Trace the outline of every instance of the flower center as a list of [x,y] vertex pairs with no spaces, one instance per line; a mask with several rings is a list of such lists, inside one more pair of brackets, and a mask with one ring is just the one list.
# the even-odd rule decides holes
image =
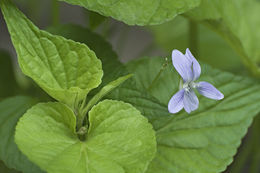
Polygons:
[[195,88],[199,85],[198,84],[192,81],[190,82],[184,83],[182,87],[186,92],[188,92],[194,88]]

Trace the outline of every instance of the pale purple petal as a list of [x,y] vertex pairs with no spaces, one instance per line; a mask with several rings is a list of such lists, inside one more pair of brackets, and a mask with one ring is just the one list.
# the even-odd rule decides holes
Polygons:
[[188,113],[189,113],[197,109],[199,105],[199,101],[194,91],[192,89],[188,91],[185,91],[184,96],[183,102],[185,111]]
[[176,113],[180,111],[183,107],[183,101],[184,93],[184,89],[183,89],[179,91],[174,95],[173,95],[168,104],[168,111],[171,113]]
[[210,83],[206,82],[199,82],[197,88],[198,92],[202,95],[208,98],[216,100],[220,100],[224,98],[224,95],[217,89],[212,85]]
[[173,65],[178,73],[179,73],[184,81],[184,82],[191,81],[193,79],[193,75],[191,67],[192,65],[191,61],[184,55],[179,51],[177,50],[173,50],[172,53],[172,61]]
[[192,64],[193,68],[192,66],[193,74],[193,81],[197,80],[200,76],[201,72],[201,68],[199,63],[198,62],[192,54],[189,49],[188,47],[186,50],[185,56],[192,62]]

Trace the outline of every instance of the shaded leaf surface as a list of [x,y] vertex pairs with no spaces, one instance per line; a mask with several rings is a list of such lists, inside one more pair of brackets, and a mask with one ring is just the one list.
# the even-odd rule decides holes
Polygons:
[[16,91],[18,88],[15,78],[12,64],[12,60],[9,54],[5,52],[0,50],[0,87],[0,99],[6,97],[11,96],[16,93]]
[[26,156],[24,156],[18,148],[14,141],[15,125],[16,127],[17,122],[21,116],[25,113],[25,111],[36,103],[37,102],[33,99],[27,97],[19,96],[18,97],[14,97],[6,99],[0,102],[0,136],[1,140],[0,145],[0,159],[5,163],[7,167],[15,169],[23,172],[30,173],[41,173],[42,171],[35,165],[28,160]]
[[0,172],[9,173],[19,173],[19,172],[13,169],[11,169],[7,168],[3,162],[1,160],[0,162]]
[[105,16],[109,16],[121,21],[125,22],[126,24],[133,25],[150,25],[159,24],[168,21],[172,19],[179,14],[183,13],[199,5],[201,0],[141,0],[143,1],[137,0],[105,0],[107,1],[101,0],[60,0],[72,4],[81,6],[99,13]]

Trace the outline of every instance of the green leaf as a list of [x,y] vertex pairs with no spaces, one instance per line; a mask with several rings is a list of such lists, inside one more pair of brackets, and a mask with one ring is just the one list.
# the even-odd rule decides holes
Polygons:
[[116,88],[121,84],[125,82],[125,81],[131,77],[132,77],[132,74],[130,74],[119,78],[116,80],[111,82],[102,88],[97,94],[93,96],[86,106],[83,111],[83,115],[85,115],[91,108],[92,107],[100,100],[106,95],[110,92]]
[[119,61],[117,55],[113,50],[111,45],[103,38],[99,35],[86,28],[77,25],[73,25],[71,24],[69,25],[64,25],[52,27],[48,28],[48,31],[54,34],[60,35],[66,38],[71,39],[78,42],[84,43],[89,46],[91,50],[93,50],[102,62],[103,66],[104,76],[102,80],[102,84],[99,87],[100,90],[102,86],[104,86],[113,80],[114,80],[119,77],[128,74],[127,70],[126,72],[122,74],[121,71],[122,65]]
[[21,173],[17,171],[16,170],[7,168],[1,160],[0,163],[0,172],[9,173]]
[[8,0],[1,1],[1,6],[14,46],[16,49],[20,66],[23,72],[31,78],[52,97],[73,107],[75,102],[83,100],[91,89],[95,88],[100,84],[103,73],[100,60],[97,59],[95,53],[89,49],[86,45],[69,40],[59,36],[52,35],[47,32],[40,30],[34,25]]
[[13,69],[12,60],[10,56],[7,52],[3,51],[0,50],[0,98],[2,98],[14,95],[17,91],[18,87],[16,82]]
[[124,173],[141,173],[145,171],[149,163],[154,156],[156,147],[155,135],[151,125],[148,122],[134,107],[129,104],[118,101],[106,100],[94,106],[88,114],[90,124],[87,136],[86,141],[80,141],[77,137],[75,130],[76,126],[76,119],[72,109],[61,103],[45,103],[39,104],[28,110],[20,120],[17,126],[15,138],[19,147],[28,157],[31,160],[37,164],[43,169],[50,173],[62,172],[65,173],[75,172],[80,173],[98,173],[103,172]]
[[150,25],[159,24],[168,21],[172,19],[179,14],[183,13],[199,5],[201,0],[141,0],[143,1],[137,0],[105,0],[107,1],[101,0],[59,0],[75,5],[79,5],[84,7],[88,9],[99,13],[105,16],[109,16],[121,21],[125,22],[126,24],[133,25]]
[[[156,98],[162,103],[166,106],[172,95],[177,91],[178,91],[179,83],[179,76],[175,74],[171,62],[168,62],[162,58],[155,58],[150,59],[147,57],[148,58],[143,58],[139,60],[134,61],[130,61],[127,65],[127,69],[134,74],[135,79],[137,84],[136,83],[137,87],[147,91],[148,92]],[[144,65],[146,69],[145,71],[144,69]],[[164,78],[161,77],[164,76]]]
[[[239,73],[243,72],[243,65],[238,54],[233,50],[223,38],[213,31],[201,24],[197,22],[197,32],[195,37],[197,37],[197,42],[195,42],[197,48],[197,52],[193,51],[193,54],[202,61],[210,65],[223,70]],[[181,16],[178,16],[173,20],[164,24],[156,26],[151,26],[147,29],[154,35],[155,39],[155,43],[169,54],[170,54],[173,49],[177,49],[183,51],[185,51],[188,46],[191,50],[192,44],[190,40],[192,36],[190,34],[192,28],[189,20]]]
[[[63,25],[61,26],[52,27],[48,29],[51,33],[58,34],[76,41],[84,43],[90,46],[91,49],[95,51],[97,55],[101,60],[103,65],[104,75],[102,82],[100,86],[105,86],[112,80],[118,77],[129,74],[124,65],[117,59],[116,53],[112,50],[112,46],[100,36],[87,29],[80,26],[74,25]],[[132,96],[131,98],[122,98],[127,102],[135,105],[137,109],[147,116],[149,116],[151,122],[153,118],[155,119],[159,117],[156,115],[166,115],[163,117],[168,117],[168,113],[164,111],[164,107],[157,102],[154,98],[146,94],[142,89],[137,87],[135,82],[133,79],[129,79],[120,86],[107,95],[105,98],[122,99],[120,96],[122,92],[123,93],[127,92],[131,92]],[[99,90],[95,89],[98,91],[91,92],[94,96]],[[151,108],[153,110],[151,113]]]
[[243,62],[254,75],[260,77],[260,70],[259,66],[260,60],[260,53],[259,51],[260,47],[259,43],[260,39],[260,32],[258,32],[260,28],[259,15],[260,6],[260,2],[255,0],[232,0],[228,1],[224,0],[202,0],[201,5],[197,8],[186,14],[185,15],[193,19],[201,22],[205,24],[225,38],[236,51],[240,56]]
[[[26,110],[36,103],[34,99],[28,98],[29,97],[17,96],[19,97],[14,97],[6,99],[0,102],[0,136],[1,140],[0,145],[0,158],[6,165],[9,168],[15,169],[24,172],[37,173],[41,173],[42,171],[35,165],[28,160],[20,151],[14,141],[15,125],[16,127],[17,122],[21,116],[25,113]],[[0,171],[0,172],[4,172],[5,171]]]
[[[61,35],[65,37],[91,46],[89,47],[96,52],[97,56],[101,59],[103,66],[104,76],[102,80],[102,84],[96,89],[90,92],[90,96],[96,96],[95,100],[90,101],[89,105],[85,108],[84,112],[88,111],[91,106],[97,102],[100,98],[100,96],[95,94],[102,93],[98,92],[104,87],[111,84],[108,82],[110,82],[121,76],[128,74],[127,70],[123,68],[125,67],[118,61],[116,53],[112,50],[112,46],[103,38],[99,35],[86,28],[80,27],[82,26],[72,25],[60,25],[62,26],[57,26],[48,28],[48,29],[51,33]],[[81,124],[80,122],[83,121],[85,113],[80,113],[78,123]],[[81,112],[83,112],[82,107],[80,111]]]
[[[156,131],[157,143],[157,155],[150,165],[147,173],[170,173],[174,172],[183,173],[216,173],[224,171],[227,165],[231,163],[243,136],[246,134],[248,128],[251,123],[254,116],[260,112],[260,99],[259,82],[246,78],[241,77],[228,73],[213,69],[208,66],[202,65],[202,72],[201,81],[207,81],[211,83],[217,88],[224,93],[225,97],[223,101],[219,101],[211,100],[199,95],[200,104],[199,109],[189,115],[183,111],[178,114],[165,116],[157,115],[157,120],[153,117],[152,122]],[[178,89],[179,78],[170,62],[165,68],[160,68],[165,64],[165,60],[156,58],[152,59],[145,58],[131,63],[128,69],[135,74],[138,87],[149,88],[148,92],[158,99],[164,106],[165,110],[160,111],[167,113],[167,105],[170,98]],[[120,98],[116,99],[129,100],[132,96],[131,92],[121,92]],[[136,104],[132,103],[136,108],[139,103],[137,101]],[[156,77],[161,69],[162,71],[158,77]],[[150,118],[150,113],[144,115]],[[150,108],[151,112],[157,108]],[[145,104],[144,99],[141,104]]]
[[[70,39],[80,42],[84,43],[90,46],[91,49],[95,51],[97,55],[101,60],[103,65],[104,75],[100,87],[105,85],[116,78],[125,75],[129,73],[125,67],[117,58],[116,53],[112,50],[112,46],[100,36],[93,32],[88,29],[75,25],[64,25],[52,27],[48,29],[51,33],[58,34]],[[115,99],[117,98],[121,99],[121,93],[130,92],[132,97],[128,98],[129,97],[123,98],[127,103],[135,104],[139,111],[149,117],[151,122],[153,118],[157,120],[158,115],[168,117],[168,113],[164,111],[165,107],[160,104],[158,104],[158,100],[155,99],[148,94],[145,93],[145,91],[137,87],[135,82],[133,79],[129,79],[120,86],[104,97],[107,98],[111,98]],[[92,93],[94,96],[97,92]],[[150,110],[153,109],[153,111]]]

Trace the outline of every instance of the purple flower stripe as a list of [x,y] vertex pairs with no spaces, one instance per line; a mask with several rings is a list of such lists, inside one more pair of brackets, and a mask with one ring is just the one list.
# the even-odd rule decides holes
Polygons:
[[192,64],[190,60],[184,55],[179,51],[177,50],[173,50],[172,53],[172,61],[173,65],[178,73],[179,73],[185,83],[186,82],[191,81],[193,78],[193,73],[191,67]]
[[198,85],[197,89],[200,94],[206,97],[211,99],[220,100],[224,98],[224,95],[217,89],[211,84],[207,82],[199,82]]
[[192,63],[193,78],[192,79],[193,81],[197,80],[200,76],[201,72],[201,68],[199,63],[198,62],[192,54],[189,49],[188,47],[186,50],[185,56],[192,62]]
[[168,111],[171,113],[176,113],[180,111],[183,107],[184,106],[183,103],[184,94],[185,90],[183,89],[179,91],[174,95],[173,95],[168,104]]
[[187,90],[184,94],[184,98],[183,102],[184,104],[184,108],[187,113],[189,113],[197,109],[199,105],[199,101],[194,91],[192,90],[188,91]]

